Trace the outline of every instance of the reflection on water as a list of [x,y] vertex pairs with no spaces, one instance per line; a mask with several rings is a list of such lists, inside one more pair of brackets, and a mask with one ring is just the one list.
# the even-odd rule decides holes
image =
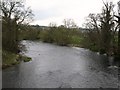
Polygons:
[[30,57],[32,57],[32,61],[26,63],[22,63],[13,67],[3,70],[3,87],[5,88],[10,87],[15,88],[13,87],[28,88],[75,88],[97,88],[101,87],[106,88],[116,88],[118,87],[117,82],[118,84],[117,69],[118,68],[108,68],[108,59],[107,57],[103,55],[99,55],[86,49],[73,47],[67,47],[63,46],[63,47],[46,43],[44,43],[36,41],[22,41],[22,42],[26,47],[27,51],[22,53]]

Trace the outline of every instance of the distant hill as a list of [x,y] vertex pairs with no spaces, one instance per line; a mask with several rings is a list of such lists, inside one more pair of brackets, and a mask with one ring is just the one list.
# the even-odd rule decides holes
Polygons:
[[40,30],[48,30],[50,28],[48,26],[44,26],[36,25],[30,25],[32,28]]
[[[35,25],[30,25],[33,29],[42,30],[49,30],[51,28],[49,26],[45,26]],[[89,29],[84,28],[80,27],[76,30],[80,30],[81,32],[85,32],[89,30]]]

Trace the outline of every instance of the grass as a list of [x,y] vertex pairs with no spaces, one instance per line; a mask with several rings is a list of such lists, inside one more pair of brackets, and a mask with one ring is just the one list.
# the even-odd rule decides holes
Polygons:
[[21,56],[21,60],[25,62],[28,62],[32,60],[32,58],[25,56]]
[[19,57],[20,56],[16,54],[11,52],[5,51],[3,51],[2,54],[2,68],[10,67],[10,66],[20,63],[18,61]]
[[78,44],[79,45],[82,39],[81,37],[77,36],[73,35],[75,36],[72,36],[72,38],[71,43],[74,44]]
[[17,54],[7,51],[3,50],[2,55],[2,69],[4,69],[8,67],[10,67],[14,65],[18,64],[22,61],[27,62],[33,60],[29,57],[20,55],[21,54]]

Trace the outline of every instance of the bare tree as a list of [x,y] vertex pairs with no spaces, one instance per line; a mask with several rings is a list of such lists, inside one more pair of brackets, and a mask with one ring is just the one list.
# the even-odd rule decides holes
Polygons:
[[86,30],[87,34],[86,32],[87,36],[85,37],[87,37],[86,41],[88,49],[89,48],[95,47],[98,48],[100,43],[100,19],[99,21],[100,14],[96,14],[90,13],[86,19],[86,23],[84,23]]
[[24,2],[23,1],[19,2],[15,1],[14,2],[10,0],[3,0],[2,2],[1,0],[0,8],[2,12],[2,17],[4,21],[8,22],[10,20],[16,20],[14,21],[18,24],[24,23],[22,22],[29,21],[27,23],[33,19],[32,9],[31,11],[30,7],[26,8],[25,9]]
[[[3,45],[6,49],[10,49],[11,51],[15,51],[13,50],[18,48],[18,29],[21,27],[18,27],[22,24],[26,24],[24,23],[28,24],[31,21],[33,20],[33,16],[32,11],[29,6],[27,9],[26,9],[24,5],[24,2],[23,1],[19,1],[19,2],[16,0],[17,1],[13,0],[15,1],[11,0],[4,0],[0,2],[0,9],[2,12],[2,22],[3,28],[2,26],[3,38]],[[8,44],[9,42],[9,46]]]
[[50,22],[49,25],[51,27],[57,27],[57,24],[54,22]]
[[77,26],[73,19],[64,19],[63,22],[65,27],[68,28],[77,28]]
[[101,46],[104,51],[111,55],[113,51],[112,51],[111,47],[112,49],[111,41],[112,43],[112,31],[113,33],[112,29],[114,24],[113,22],[114,20],[113,15],[114,17],[114,11],[113,10],[114,6],[112,2],[108,2],[104,3],[104,5],[100,19],[101,25]]
[[118,37],[118,52],[120,55],[120,0],[118,3],[118,16],[119,14],[118,22],[119,26]]
[[120,0],[118,3],[118,15],[114,15],[118,20],[115,21],[119,24],[117,25],[118,27],[116,29],[118,28],[118,55],[120,55]]
[[[109,48],[111,47],[112,32],[113,24],[114,26],[113,19],[114,12],[113,10],[114,6],[112,2],[108,2],[104,3],[104,6],[102,10],[102,13],[98,14],[89,14],[89,15],[86,21],[88,22],[86,24],[85,22],[86,28],[88,28],[89,31],[88,36],[89,34],[89,39],[91,39],[91,43],[96,47],[96,45],[99,49],[101,53],[109,52]],[[92,39],[94,38],[95,40]]]
[[97,30],[95,31],[99,32],[100,24],[99,20],[100,14],[96,14],[90,13],[86,19],[85,27],[90,30],[92,29],[93,30]]

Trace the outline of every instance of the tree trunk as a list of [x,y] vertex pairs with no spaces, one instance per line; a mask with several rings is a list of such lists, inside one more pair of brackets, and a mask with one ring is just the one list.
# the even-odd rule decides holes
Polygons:
[[[120,55],[120,27],[118,32],[118,55]],[[120,57],[120,56],[119,57]]]

